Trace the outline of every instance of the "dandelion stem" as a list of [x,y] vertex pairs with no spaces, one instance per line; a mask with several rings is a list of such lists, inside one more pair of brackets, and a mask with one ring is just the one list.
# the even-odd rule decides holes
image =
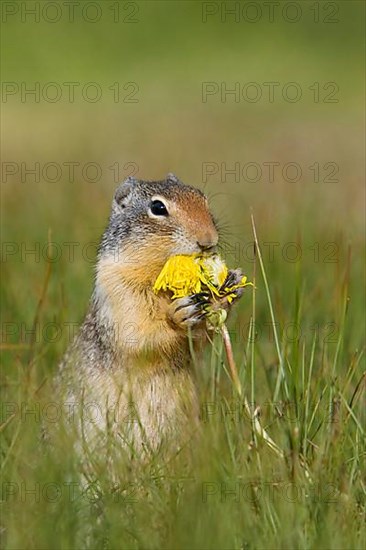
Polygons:
[[233,382],[238,393],[241,398],[242,395],[242,388],[238,373],[235,362],[232,349],[230,337],[226,324],[224,323],[221,327],[221,333],[223,338],[225,349],[226,354]]

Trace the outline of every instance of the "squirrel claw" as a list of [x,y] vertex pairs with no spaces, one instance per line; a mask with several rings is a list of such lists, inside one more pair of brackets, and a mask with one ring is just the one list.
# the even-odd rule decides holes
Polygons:
[[[213,302],[208,292],[202,292],[181,298],[177,298],[170,304],[168,314],[169,318],[174,324],[186,329],[198,325],[206,316],[209,311],[208,305],[217,309],[223,308],[228,311],[232,303],[242,296],[243,292],[243,288],[239,288],[231,291],[227,289],[239,284],[243,278],[243,272],[239,269],[235,269],[229,271],[225,281],[219,290],[226,294]],[[229,294],[231,297],[230,301],[228,298]]]
[[169,316],[173,323],[184,328],[192,327],[200,323],[206,315],[206,306],[209,302],[209,294],[203,292],[181,298],[175,299],[170,306]]
[[[240,283],[243,277],[243,272],[239,269],[230,270],[223,284],[220,288],[221,291],[225,291],[226,288],[235,286]],[[235,295],[234,296],[233,300],[237,301],[236,300],[241,297],[244,291],[243,286],[227,294]],[[231,303],[228,301],[227,296],[223,296],[220,301],[223,307],[227,309],[231,306]]]

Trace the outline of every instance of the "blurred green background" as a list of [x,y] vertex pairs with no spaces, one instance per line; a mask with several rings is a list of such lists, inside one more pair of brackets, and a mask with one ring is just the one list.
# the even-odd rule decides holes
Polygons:
[[[171,170],[187,183],[200,187],[211,197],[212,208],[226,229],[223,253],[231,267],[239,266],[253,280],[251,212],[254,214],[286,364],[296,365],[303,351],[307,359],[315,331],[319,331],[315,356],[314,400],[336,379],[341,387],[348,371],[360,362],[364,341],[364,94],[364,3],[358,1],[318,2],[229,2],[161,1],[105,2],[77,2],[73,18],[64,2],[8,2],[2,2],[2,180],[1,187],[2,279],[1,283],[3,383],[7,400],[17,400],[29,386],[36,390],[53,375],[69,339],[69,330],[63,330],[60,338],[43,337],[41,328],[49,323],[79,323],[83,318],[92,287],[95,246],[106,224],[115,186],[131,173],[143,179],[161,179]],[[188,547],[224,547],[256,548],[255,540],[246,546],[240,538],[229,538],[226,528],[235,534],[236,510],[200,508],[199,497],[188,495],[184,512],[175,510],[179,498],[171,504],[180,519],[168,537],[158,523],[156,539],[148,529],[139,547]],[[256,320],[259,325],[256,361],[257,404],[273,393],[271,373],[276,365],[276,350],[267,327],[270,320],[266,294],[257,266]],[[271,540],[272,522],[259,515],[258,534],[262,530],[261,546],[304,547],[312,538],[314,523],[301,542],[286,505],[275,513],[290,525]],[[9,531],[9,546],[46,547],[52,540],[53,530],[39,519],[30,537],[18,535],[16,512]],[[241,358],[247,342],[242,326],[248,327],[252,311],[251,298],[244,299],[231,318],[230,328],[236,356]],[[354,433],[348,432],[338,459],[330,458],[325,468],[346,472],[346,458],[352,466]],[[316,546],[326,547],[335,528],[343,529],[334,507]],[[17,449],[9,435],[9,456],[18,475],[18,460],[37,445],[28,441]],[[281,329],[295,320],[301,328],[300,342],[291,343]],[[349,522],[332,547],[345,547],[352,526]],[[185,525],[193,525],[196,514],[202,514],[202,530],[191,536]],[[29,331],[35,320],[41,327],[31,354]],[[20,512],[22,531],[27,532],[31,510]],[[56,260],[47,264],[47,241],[53,241]],[[347,388],[350,400],[360,377],[355,374]],[[152,508],[147,504],[136,525],[143,525]],[[216,525],[211,538],[205,540],[204,526]],[[76,540],[66,534],[62,547],[72,547]],[[288,445],[280,428],[274,433],[281,444]],[[74,83],[74,101],[70,101],[67,83]],[[204,83],[210,83],[212,94],[203,98]],[[268,82],[275,82],[273,102],[269,97]],[[67,243],[77,243],[72,261]],[[295,250],[287,243],[297,243],[297,261],[291,261]],[[299,181],[292,181],[295,167],[300,168]],[[270,179],[268,163],[277,163]],[[232,459],[217,452],[218,462]],[[236,87],[240,95],[223,93]],[[68,176],[71,164],[75,169],[73,177]],[[290,101],[296,90],[300,100]],[[269,255],[270,242],[274,247],[274,256]],[[101,99],[92,101],[96,89]],[[121,521],[115,507],[114,521]],[[255,91],[262,96],[251,102]],[[239,175],[229,174],[236,165]],[[73,532],[65,522],[65,533]],[[37,95],[24,93],[34,88]],[[25,172],[35,168],[36,175]]]
[[[252,241],[249,217],[251,206],[264,241],[280,242],[276,256],[276,287],[292,266],[283,264],[281,251],[286,242],[303,239],[302,259],[311,265],[311,285],[323,285],[329,299],[333,291],[330,281],[324,286],[327,271],[335,265],[314,264],[314,253],[307,248],[318,241],[320,248],[330,242],[352,244],[356,257],[363,238],[363,71],[363,6],[361,2],[318,3],[298,2],[296,10],[284,2],[275,9],[270,23],[269,7],[259,1],[259,10],[245,9],[245,3],[156,2],[116,3],[105,1],[94,7],[85,2],[74,8],[74,20],[61,2],[60,12],[40,2],[39,22],[19,4],[17,14],[4,15],[2,46],[3,82],[15,83],[19,90],[3,98],[3,135],[2,234],[5,241],[45,244],[48,230],[52,229],[52,241],[94,241],[100,236],[108,214],[114,186],[132,171],[144,179],[162,178],[170,170],[186,182],[203,187],[211,195],[219,194],[212,203],[219,216],[230,222],[233,243]],[[29,254],[21,269],[10,256],[5,267],[11,273],[6,289],[24,313],[35,306],[41,266]],[[90,267],[78,253],[76,263],[56,262],[53,275],[64,284],[66,296],[71,296],[76,284],[81,287],[72,310],[83,308],[90,290]],[[219,92],[202,101],[202,85],[206,81],[232,89],[253,81],[263,96],[255,103],[230,95],[222,98]],[[240,174],[239,181],[224,172],[238,163],[241,172],[249,162],[259,164],[263,174],[257,182],[253,168],[248,180]],[[281,172],[288,162],[298,163],[303,173],[299,182],[287,182]],[[294,104],[283,99],[282,90],[291,81],[301,90],[302,98]],[[88,82],[96,83],[101,94],[100,100],[92,104],[82,97],[94,97],[95,88],[84,89]],[[26,170],[39,162],[40,183],[30,174],[22,174],[21,162]],[[334,168],[323,169],[326,162],[337,163],[339,170],[331,182],[324,181]],[[279,162],[271,183],[264,162]],[[101,166],[99,175],[90,168],[85,177],[81,170],[90,161]],[[4,162],[17,163],[17,172],[13,177],[4,170]],[[75,100],[71,104],[65,82],[75,82]],[[62,95],[57,102],[46,101],[55,97],[56,89],[44,87],[53,81]],[[39,84],[38,97],[22,94],[22,87],[33,89]],[[267,82],[276,82],[274,101],[270,103]],[[205,163],[215,163],[216,174],[205,176]],[[51,167],[42,175],[45,164],[52,162],[61,167],[61,175]],[[78,162],[72,179],[65,163]],[[331,95],[333,88],[321,89],[328,82],[335,83],[340,90]],[[310,167],[319,162],[319,183]],[[344,263],[343,247],[337,254],[337,264]],[[319,83],[319,102],[315,102],[314,83]],[[115,104],[115,83],[119,83],[120,96]],[[135,103],[123,102],[133,90]],[[326,103],[327,95],[338,102]],[[330,251],[320,251],[320,260]],[[130,81],[134,87],[122,89]],[[227,13],[234,7],[237,15]],[[32,1],[25,5],[31,12]],[[254,87],[247,94],[254,97]]]
[[[251,242],[250,208],[255,216],[262,241],[279,243],[270,266],[274,287],[280,295],[291,292],[287,280],[294,271],[293,263],[285,262],[282,254],[285,243],[300,240],[310,300],[316,294],[329,307],[334,291],[334,277],[345,262],[347,245],[352,245],[355,277],[363,239],[364,166],[363,111],[363,2],[297,2],[295,8],[285,1],[274,7],[272,23],[268,4],[259,2],[257,10],[246,2],[104,2],[94,7],[85,1],[74,7],[74,15],[60,2],[60,10],[40,1],[36,16],[30,13],[36,3],[15,3],[3,9],[2,63],[3,67],[2,142],[2,238],[31,249],[37,241],[43,249],[51,229],[51,239],[62,247],[61,259],[53,264],[53,283],[62,288],[73,320],[81,318],[91,289],[92,264],[82,259],[81,244],[99,239],[107,218],[114,186],[131,172],[144,179],[162,178],[170,170],[183,180],[206,190],[220,219],[229,223],[229,243]],[[6,319],[12,322],[14,307],[27,323],[35,309],[43,267],[31,254],[23,260],[20,246],[18,254],[9,255],[3,267],[7,276],[5,301],[10,309]],[[288,163],[298,163],[302,175],[298,182],[286,181],[281,172]],[[302,95],[298,102],[285,101],[281,92],[293,81]],[[80,241],[75,261],[70,263],[63,242]],[[217,83],[218,92],[202,100],[203,82]],[[234,260],[248,272],[253,267],[244,253]],[[333,249],[323,247],[336,241],[335,263],[324,262]],[[220,94],[222,88],[232,89],[240,85],[240,97]],[[97,84],[101,100],[92,102],[96,88],[84,88],[90,81]],[[274,101],[270,102],[267,82],[276,82]],[[38,162],[39,183],[25,170],[34,168]],[[248,162],[260,165],[259,181],[255,181],[255,168],[246,168]],[[70,103],[67,82],[74,82],[74,102]],[[272,182],[269,178],[269,162],[277,163]],[[224,172],[235,167],[241,172],[237,178]],[[79,163],[70,178],[68,163]],[[255,103],[246,100],[257,93],[263,94]],[[319,262],[315,262],[314,247],[319,246]],[[24,91],[38,87],[37,97]],[[89,167],[88,163],[98,163],[99,173]],[[314,163],[319,163],[318,182],[315,175]],[[288,180],[297,175],[289,167]],[[296,90],[290,87],[287,94],[292,97]],[[51,305],[58,308],[56,294]],[[56,163],[58,168],[47,167],[47,163]],[[243,88],[252,81],[254,88]],[[361,283],[354,286],[361,293]]]

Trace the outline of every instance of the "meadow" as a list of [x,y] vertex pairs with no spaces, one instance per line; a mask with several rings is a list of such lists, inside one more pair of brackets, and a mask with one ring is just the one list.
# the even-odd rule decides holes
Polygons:
[[[10,2],[2,4],[2,31],[1,334],[1,544],[3,548],[224,549],[359,549],[365,545],[365,414],[364,381],[365,314],[364,255],[365,251],[364,132],[364,3],[355,1],[319,2],[302,1],[277,3],[161,1],[121,2],[79,2],[72,15],[66,2]],[[104,455],[94,457],[95,469],[85,483],[81,478],[73,437],[63,431],[54,447],[42,440],[44,422],[62,423],[62,413],[51,386],[59,362],[85,314],[92,289],[97,245],[108,218],[114,187],[128,175],[161,180],[169,171],[206,192],[222,228],[221,253],[230,267],[240,266],[256,288],[248,288],[227,323],[244,394],[239,396],[231,380],[223,345],[219,334],[207,349],[204,367],[196,371],[202,418],[199,442],[167,460],[157,453],[141,464],[119,456],[120,483],[112,488]],[[278,448],[275,452],[254,429],[258,419]],[[253,217],[258,241],[254,247]]]

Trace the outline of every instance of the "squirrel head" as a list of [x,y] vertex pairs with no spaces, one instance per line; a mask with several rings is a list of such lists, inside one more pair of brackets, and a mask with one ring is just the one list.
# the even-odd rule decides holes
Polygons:
[[205,252],[214,252],[218,241],[218,234],[215,221],[209,209],[207,198],[200,190],[184,184],[174,174],[168,174],[165,180],[157,181],[144,181],[129,177],[117,188],[114,196],[109,224],[104,234],[99,251],[99,264],[104,261],[110,261],[111,257],[121,271],[121,275],[142,282],[153,282],[169,257],[177,254],[188,255]]

